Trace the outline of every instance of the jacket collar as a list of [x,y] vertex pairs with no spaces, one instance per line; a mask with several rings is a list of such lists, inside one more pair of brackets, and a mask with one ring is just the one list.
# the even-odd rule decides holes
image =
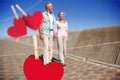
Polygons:
[[[46,11],[45,12],[48,16],[48,12]],[[51,13],[52,15],[54,14],[52,13]]]

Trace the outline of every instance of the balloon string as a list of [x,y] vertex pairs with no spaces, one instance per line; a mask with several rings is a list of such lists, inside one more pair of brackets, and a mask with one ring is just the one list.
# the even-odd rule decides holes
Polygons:
[[[31,10],[41,2],[43,1],[41,0],[39,0],[39,1],[30,6],[29,8],[24,11],[30,11]],[[11,16],[5,19],[1,20],[0,21],[2,23],[8,21],[10,21],[13,17],[13,15],[11,15]]]

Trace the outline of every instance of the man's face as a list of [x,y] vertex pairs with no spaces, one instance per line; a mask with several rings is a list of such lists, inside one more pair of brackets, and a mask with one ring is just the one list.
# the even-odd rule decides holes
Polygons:
[[50,2],[47,6],[47,8],[51,13],[53,9],[53,6]]

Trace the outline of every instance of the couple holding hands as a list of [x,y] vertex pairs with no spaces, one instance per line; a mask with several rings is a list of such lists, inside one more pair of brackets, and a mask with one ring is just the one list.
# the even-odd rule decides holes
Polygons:
[[54,15],[52,12],[53,10],[53,6],[51,2],[47,2],[45,5],[46,10],[47,11],[43,12],[43,21],[39,28],[40,38],[42,40],[43,40],[44,51],[43,55],[44,65],[45,65],[51,62],[53,55],[53,39],[56,38],[57,38],[58,42],[58,53],[60,62],[63,66],[67,65],[65,63],[64,56],[66,53],[66,45],[68,41],[68,25],[67,21],[64,20],[64,14],[65,16],[64,12],[59,12],[58,15],[59,20],[57,22]]

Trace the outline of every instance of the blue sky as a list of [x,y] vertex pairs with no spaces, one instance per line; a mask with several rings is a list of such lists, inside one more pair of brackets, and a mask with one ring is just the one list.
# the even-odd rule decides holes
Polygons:
[[[52,2],[54,7],[54,11],[53,11],[56,17],[56,19],[58,19],[57,15],[59,11],[64,11],[65,13],[65,18],[68,22],[69,27],[68,25],[70,31],[73,30],[81,30],[89,28],[96,28],[108,26],[120,25],[120,0],[0,0],[0,38],[6,38],[10,37],[7,33],[7,29],[11,26],[13,25],[13,21],[15,17],[10,7],[12,5],[19,4],[27,13],[32,14],[34,11],[39,10],[43,12],[45,9],[44,7],[45,3],[49,1]],[[38,34],[38,31],[34,31],[28,28],[27,27],[28,33],[26,36],[36,34]],[[16,10],[20,17],[23,15],[16,9]]]

